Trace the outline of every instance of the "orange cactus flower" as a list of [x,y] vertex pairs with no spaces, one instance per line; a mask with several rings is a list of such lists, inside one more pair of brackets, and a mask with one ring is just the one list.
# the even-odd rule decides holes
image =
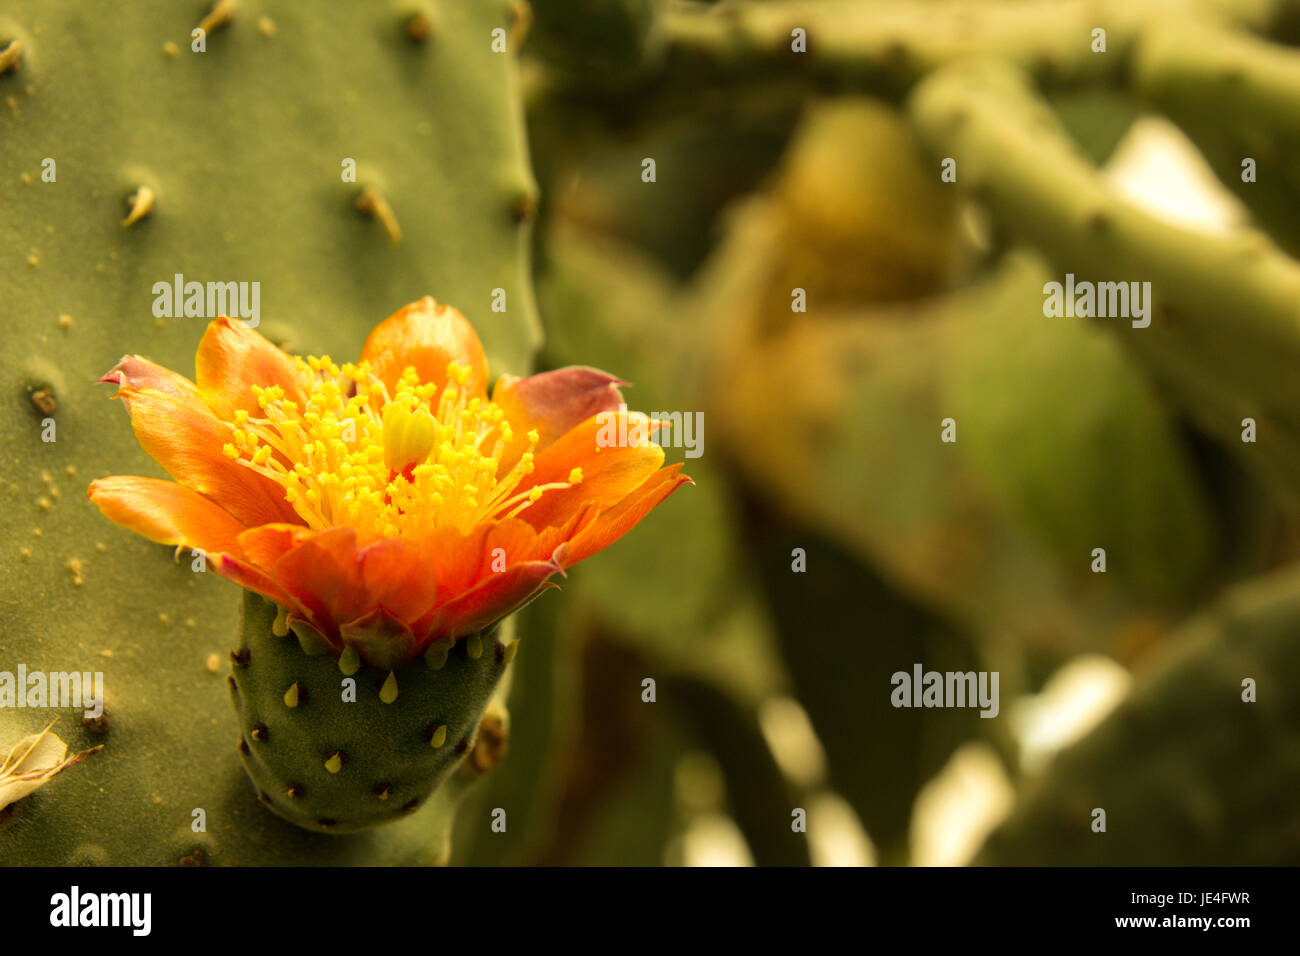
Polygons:
[[157,542],[204,551],[217,573],[280,604],[297,630],[306,626],[338,653],[349,646],[374,667],[397,667],[435,642],[477,632],[511,613],[547,587],[551,577],[616,541],[688,478],[664,463],[663,449],[649,438],[620,448],[597,440],[609,416],[628,416],[618,434],[648,435],[656,424],[622,406],[618,379],[592,368],[570,367],[522,378],[502,376],[489,396],[486,358],[476,333],[462,314],[427,297],[398,311],[370,333],[357,364],[290,356],[250,329],[223,317],[210,324],[197,350],[195,382],[138,356],[126,356],[101,381],[118,384],[140,444],[176,481],[117,475],[92,482],[87,494],[108,518]]

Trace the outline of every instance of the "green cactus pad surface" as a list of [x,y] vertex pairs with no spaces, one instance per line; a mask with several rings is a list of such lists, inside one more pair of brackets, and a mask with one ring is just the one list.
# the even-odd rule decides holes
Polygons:
[[[182,274],[188,282],[260,282],[260,333],[295,352],[355,359],[369,331],[394,310],[427,294],[456,307],[473,322],[495,373],[525,374],[539,337],[528,271],[527,239],[536,192],[527,157],[516,77],[514,5],[506,0],[439,0],[425,4],[432,28],[419,40],[407,30],[412,9],[400,4],[239,0],[229,21],[208,31],[205,52],[192,52],[191,35],[212,4],[137,0],[102,9],[71,0],[10,0],[0,11],[0,38],[19,37],[25,54],[17,68],[0,74],[0,288],[6,361],[0,368],[0,396],[8,407],[0,453],[0,668],[104,672],[107,723],[96,731],[82,725],[80,710],[0,710],[0,747],[39,731],[49,722],[74,753],[102,744],[104,749],[16,805],[0,833],[0,865],[175,865],[183,860],[240,865],[433,863],[443,858],[458,778],[449,781],[421,811],[391,826],[344,837],[306,834],[261,808],[239,763],[222,662],[237,638],[238,589],[104,520],[83,496],[88,482],[110,474],[162,475],[138,446],[121,405],[96,380],[126,352],[189,374],[208,317],[155,316],[153,286]],[[395,245],[381,219],[356,207],[368,187],[384,200],[402,235]],[[141,186],[153,193],[147,214],[124,226]],[[494,30],[507,37],[507,53],[494,50]],[[344,181],[347,159],[356,160],[356,182]]]

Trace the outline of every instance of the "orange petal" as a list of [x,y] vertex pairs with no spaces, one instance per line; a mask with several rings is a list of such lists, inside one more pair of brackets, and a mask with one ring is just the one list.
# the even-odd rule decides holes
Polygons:
[[540,559],[546,556],[553,556],[559,545],[565,545],[565,553],[568,554],[569,543],[591,527],[598,520],[600,513],[600,506],[589,503],[573,514],[563,524],[548,526],[539,533],[520,518],[512,519],[533,531],[534,539],[531,552],[524,556],[528,559]]
[[340,625],[356,620],[369,610],[361,577],[355,530],[337,526],[312,535],[288,551],[276,562],[271,575],[277,584],[302,603],[308,610],[312,619],[330,638],[337,638]]
[[224,455],[222,449],[231,439],[231,425],[218,419],[185,380],[172,374],[163,387],[151,387],[158,367],[148,363],[147,374],[136,374],[144,368],[132,368],[126,360],[104,378],[121,386],[117,394],[127,404],[135,433],[143,449],[176,480],[220,504],[248,526],[277,522],[299,523],[296,514],[285,501],[282,487]]
[[492,574],[498,574],[514,563],[538,559],[549,558],[549,554],[538,554],[538,531],[527,523],[516,518],[505,520],[484,526],[486,531],[483,537],[483,545],[479,550],[477,563],[471,565],[473,571],[472,580],[476,582]]
[[[433,640],[447,635],[448,622],[458,620],[475,601],[486,601],[487,624],[492,622],[490,611],[502,616],[509,611],[500,611],[503,594],[507,598],[524,587],[519,581],[534,581],[526,587],[535,593],[535,577],[545,567],[544,579],[554,573],[563,573],[562,566],[556,562],[556,555],[567,553],[567,540],[593,523],[597,509],[590,508],[572,516],[562,527],[548,528],[540,533],[518,517],[478,527],[474,533],[454,541],[443,536],[436,545],[426,545],[425,550],[440,557],[436,579],[443,603],[411,625],[417,636],[425,636],[435,627]],[[467,633],[464,629],[456,629],[455,634]],[[500,586],[487,586],[493,581]]]
[[500,568],[526,561],[547,559],[557,545],[567,540],[573,532],[567,534],[561,529],[547,529],[542,533],[520,518],[515,518],[477,525],[467,533],[462,533],[453,528],[439,530],[419,545],[421,552],[429,556],[429,562],[441,601],[467,590],[489,575],[500,573]]
[[215,555],[209,565],[221,576],[242,587],[256,592],[303,618],[310,619],[310,612],[303,604],[282,588],[265,573],[233,555],[224,553]]
[[489,524],[480,524],[464,534],[452,528],[439,529],[421,543],[422,550],[428,555],[440,596],[445,597],[459,593],[472,586],[479,576],[478,570],[489,553],[487,540],[493,526]]
[[432,567],[415,545],[403,539],[386,539],[367,546],[360,554],[360,571],[361,581],[368,597],[368,606],[383,610],[401,621],[408,622],[416,620],[433,606],[436,597],[435,578]]
[[311,536],[313,532],[305,526],[282,523],[274,523],[251,528],[243,532],[238,539],[238,550],[252,565],[265,571],[270,571],[284,554]]
[[504,450],[502,466],[511,466],[527,446],[527,431],[535,428],[540,436],[536,449],[540,452],[562,434],[603,411],[617,411],[624,402],[618,387],[625,383],[607,373],[585,366],[571,366],[521,379],[507,375],[498,380],[491,399],[503,409],[514,430],[514,442]]
[[129,476],[112,476],[92,482],[88,490],[88,497],[111,520],[154,541],[169,545],[182,545],[212,553],[237,549],[237,537],[245,530],[245,526],[221,507],[194,491],[176,483],[152,478]]
[[583,480],[571,488],[546,491],[538,501],[521,512],[519,516],[538,528],[562,524],[574,513],[591,504],[596,504],[604,510],[628,495],[659,469],[664,459],[663,449],[652,442],[636,445],[621,446],[609,444],[610,434],[620,436],[620,422],[628,423],[631,416],[626,413],[614,412],[597,415],[569,430],[536,458],[536,468],[519,490],[552,482],[566,482],[573,467],[582,467]]
[[510,567],[504,572],[491,574],[473,587],[438,607],[428,619],[418,623],[416,633],[423,647],[445,637],[455,638],[478,631],[513,612],[541,591],[551,576],[562,571],[561,561],[565,558],[563,544],[550,560],[521,562]]
[[454,308],[440,305],[431,297],[427,296],[395,312],[371,332],[364,345],[360,358],[369,362],[372,370],[391,390],[404,369],[409,366],[415,368],[422,382],[445,383],[447,364],[454,361],[470,370],[467,387],[472,395],[486,395],[488,364],[479,338],[466,318]]
[[594,523],[582,530],[570,541],[569,558],[565,566],[569,567],[600,551],[616,541],[638,524],[648,513],[682,485],[691,482],[690,477],[678,474],[682,465],[675,464],[659,470],[634,491],[612,508],[601,513]]
[[291,357],[255,331],[226,317],[222,317],[210,323],[199,345],[196,356],[196,380],[198,391],[219,419],[231,419],[235,409],[242,409],[254,415],[262,414],[251,386],[282,386],[287,398],[303,406],[304,397],[300,376]]

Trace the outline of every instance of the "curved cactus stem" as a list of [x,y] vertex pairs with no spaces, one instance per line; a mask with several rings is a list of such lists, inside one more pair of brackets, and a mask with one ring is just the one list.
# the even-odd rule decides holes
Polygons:
[[[1194,19],[1168,24],[1144,37],[1137,49],[1132,68],[1133,90],[1158,110],[1176,121],[1211,163],[1222,182],[1250,208],[1259,223],[1294,252],[1300,245],[1300,233],[1292,212],[1300,192],[1300,166],[1293,158],[1300,143],[1300,50],[1269,42],[1244,32],[1218,29],[1213,24]],[[1246,159],[1253,160],[1252,176],[1242,172]]]
[[1214,116],[1219,129],[1253,130],[1258,136],[1279,138],[1293,142],[1300,138],[1300,52],[1242,32],[1226,30],[1203,20],[1193,19],[1166,24],[1162,29],[1148,31],[1136,49],[1133,65],[1134,88],[1170,115]]
[[[766,3],[669,3],[659,21],[669,51],[726,73],[750,75],[778,70],[901,93],[932,69],[973,55],[997,56],[1035,74],[1040,80],[1056,82],[1122,81],[1128,56],[1149,25],[1161,31],[1169,21],[1189,15],[1189,4],[1167,0],[1030,0],[1026,2],[947,0],[922,4],[886,0],[870,4],[855,0],[784,0]],[[1246,29],[1267,31],[1295,6],[1290,0],[1200,0],[1191,10]],[[1095,28],[1106,29],[1106,55],[1092,52],[1091,35]],[[798,54],[791,47],[795,27],[806,31],[806,53]]]
[[[1265,234],[1244,229],[1222,234],[1200,232],[1165,222],[1124,199],[1064,134],[1054,114],[1032,89],[1028,76],[1003,63],[954,65],[927,78],[912,95],[908,110],[935,154],[957,159],[959,184],[973,191],[1011,234],[1043,251],[1059,272],[1094,281],[1149,281],[1156,314],[1149,328],[1132,328],[1129,320],[1103,319],[1138,360],[1174,390],[1207,430],[1235,448],[1294,501],[1300,502],[1300,385],[1293,372],[1300,360],[1300,264],[1283,254]],[[1261,437],[1255,444],[1241,442],[1242,418],[1255,418]]]

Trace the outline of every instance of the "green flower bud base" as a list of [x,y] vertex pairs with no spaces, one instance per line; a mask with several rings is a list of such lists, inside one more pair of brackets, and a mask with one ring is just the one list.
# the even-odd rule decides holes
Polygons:
[[512,655],[497,641],[500,626],[458,640],[449,654],[420,657],[392,671],[382,671],[330,653],[308,654],[294,631],[277,625],[278,606],[253,592],[245,592],[241,609],[241,644],[232,654],[231,692],[242,730],[238,745],[243,764],[264,805],[283,818],[314,832],[346,833],[399,819],[418,809],[470,751],[481,717]]

